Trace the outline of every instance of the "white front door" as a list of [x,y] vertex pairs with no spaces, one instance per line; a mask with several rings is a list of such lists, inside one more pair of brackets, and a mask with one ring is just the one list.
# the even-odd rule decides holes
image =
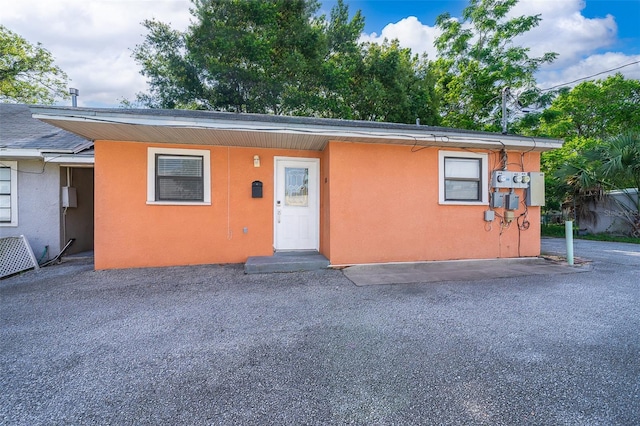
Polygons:
[[319,159],[283,157],[275,157],[275,166],[274,246],[276,250],[319,250]]

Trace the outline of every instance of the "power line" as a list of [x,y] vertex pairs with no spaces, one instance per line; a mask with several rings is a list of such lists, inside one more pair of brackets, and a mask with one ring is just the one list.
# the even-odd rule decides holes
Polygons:
[[541,89],[540,92],[545,92],[559,87],[564,86],[584,80],[600,75],[604,74],[624,68],[632,65],[640,63],[640,60],[622,65],[621,66],[604,71],[588,76],[584,77],[568,82],[556,85],[545,89]]

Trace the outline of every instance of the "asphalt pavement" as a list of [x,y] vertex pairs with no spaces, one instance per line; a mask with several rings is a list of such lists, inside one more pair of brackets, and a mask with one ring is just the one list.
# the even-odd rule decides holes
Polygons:
[[[384,285],[356,286],[338,270],[266,275],[244,275],[241,264],[126,270],[94,271],[89,260],[77,260],[0,280],[0,424],[14,425],[303,424],[593,425],[635,425],[640,417],[640,245],[576,241],[575,256],[590,260],[591,270],[581,273],[549,273],[514,277]],[[564,253],[563,240],[543,239],[543,252],[560,256]]]

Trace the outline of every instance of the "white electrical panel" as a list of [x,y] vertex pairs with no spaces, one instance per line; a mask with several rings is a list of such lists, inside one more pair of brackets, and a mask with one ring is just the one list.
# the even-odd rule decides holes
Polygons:
[[528,172],[502,171],[494,171],[492,175],[492,188],[529,188],[530,177]]
[[62,207],[73,208],[77,208],[77,193],[76,188],[67,186],[62,187]]

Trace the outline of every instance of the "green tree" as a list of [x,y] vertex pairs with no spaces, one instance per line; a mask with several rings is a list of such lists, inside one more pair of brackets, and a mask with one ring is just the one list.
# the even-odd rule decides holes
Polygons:
[[54,65],[54,59],[51,53],[39,43],[35,45],[31,44],[21,36],[0,25],[0,102],[38,104],[52,104],[56,98],[68,98],[67,87],[67,76],[58,66]]
[[603,141],[597,140],[590,144],[584,146],[582,151],[566,159],[554,175],[558,178],[557,187],[564,189],[566,199],[573,210],[575,217],[579,220],[587,219],[592,222],[597,222],[597,217],[594,213],[596,204],[601,201],[607,191],[617,190],[626,197],[626,202],[620,202],[614,197],[609,199],[617,204],[618,208],[626,213],[620,216],[631,225],[633,236],[640,237],[640,200],[637,195],[637,191],[640,186],[640,131],[629,131]]
[[539,117],[539,124],[534,131],[540,135],[563,138],[581,137],[607,139],[620,134],[630,129],[640,129],[640,80],[627,79],[620,73],[602,80],[588,81],[579,84],[572,89],[565,89],[561,91],[551,104]]
[[575,198],[581,198],[582,194],[586,194],[587,198],[599,195],[591,190],[595,181],[595,172],[584,154],[588,151],[594,149],[601,141],[591,138],[576,137],[566,140],[561,148],[543,153],[541,159],[541,171],[545,173],[546,205],[546,210],[560,210],[563,204],[568,202],[572,205]]
[[135,47],[133,56],[142,69],[142,74],[148,77],[150,92],[137,94],[137,102],[150,107],[170,108],[192,106],[199,108],[244,112],[301,115],[339,116],[345,113],[345,91],[350,88],[351,73],[358,61],[360,52],[358,38],[364,26],[364,20],[358,11],[350,21],[347,6],[340,0],[331,13],[331,21],[314,15],[320,6],[316,0],[273,0],[267,1],[221,0],[193,0],[194,6],[191,10],[195,21],[185,33],[171,29],[169,25],[154,21],[145,21],[144,25],[148,31],[144,43]]
[[289,86],[286,95],[286,114],[308,116],[318,116],[332,118],[354,118],[350,100],[353,96],[353,80],[358,67],[362,61],[361,55],[362,47],[358,39],[364,28],[364,18],[358,10],[350,20],[348,7],[342,0],[338,0],[337,4],[332,8],[329,20],[324,16],[318,17],[316,24],[322,28],[321,55],[318,62],[312,65],[304,74],[304,80],[305,84]]
[[143,22],[148,32],[143,43],[134,48],[133,57],[142,67],[141,73],[148,78],[150,92],[137,94],[137,102],[150,107],[172,108],[183,107],[245,112],[281,114],[287,110],[287,94],[302,90],[301,86],[310,85],[310,71],[321,64],[322,27],[313,14],[319,7],[315,0],[274,0],[270,1],[216,0],[192,0],[194,7],[190,10],[195,20],[186,32],[174,31],[169,25],[155,21]]
[[[141,74],[147,77],[151,93],[137,93],[137,102],[147,107],[171,109],[177,108],[190,109],[208,109],[212,108],[212,102],[201,82],[197,65],[192,62],[187,54],[185,34],[173,29],[169,25],[153,20],[145,20],[142,25],[149,31],[144,42],[133,49],[133,57],[142,67]],[[122,101],[123,105],[129,105],[129,101]]]
[[603,198],[605,189],[602,185],[597,172],[600,165],[598,159],[586,154],[593,151],[602,142],[596,139],[574,138],[565,143],[562,148],[546,153],[541,163],[541,169],[545,174],[545,180],[547,204],[546,209],[551,210],[558,210],[563,207],[573,211],[570,216],[580,221],[584,219],[594,222],[596,218],[593,212],[592,207]]
[[[314,0],[283,0],[259,1],[229,0],[225,1],[207,0],[194,0],[193,14],[196,19],[184,39],[187,52],[182,63],[192,64],[197,70],[200,86],[194,95],[205,95],[205,100],[199,101],[217,109],[244,112],[282,114],[287,108],[287,93],[310,84],[311,71],[320,64],[322,51],[322,27],[313,16],[320,5]],[[169,74],[179,75],[183,71],[172,67]],[[158,46],[158,50],[166,54],[165,46]]]
[[632,226],[632,236],[640,237],[640,181],[640,131],[635,131],[629,131],[610,139],[596,150],[595,154],[600,158],[601,164],[598,173],[606,186],[610,189],[617,190],[626,196],[627,202],[618,202],[618,207],[627,214],[622,216]]
[[359,10],[349,20],[349,8],[342,0],[338,0],[337,4],[332,8],[329,21],[323,16],[319,18],[319,23],[323,28],[324,44],[321,62],[317,67],[309,72],[307,78],[313,81],[298,87],[299,90],[291,90],[288,94],[289,113],[293,115],[315,116],[350,119],[354,118],[353,111],[350,101],[354,96],[353,78],[361,61],[361,45],[358,40],[364,28],[364,18]]
[[[610,139],[604,144],[595,149],[596,156],[601,159],[600,175],[616,189],[627,188],[640,188],[640,131],[636,130],[623,133]],[[637,208],[640,210],[640,200],[638,200]]]
[[[328,19],[324,16],[315,16],[319,6],[316,0],[281,0],[259,1],[231,0],[194,0],[193,23],[184,34],[158,21],[144,21],[148,33],[143,43],[135,47],[133,55],[148,80],[150,92],[137,94],[137,103],[151,107],[170,108],[197,108],[230,111],[389,121],[412,123],[418,118],[425,124],[436,124],[437,118],[433,74],[426,57],[412,56],[410,49],[401,49],[396,41],[380,45],[359,43],[359,38],[364,26],[364,19],[358,10],[350,19],[348,6],[341,0],[334,6]],[[132,105],[125,100],[122,105]]]
[[469,6],[464,9],[462,22],[454,19],[447,13],[440,15],[436,20],[436,25],[443,33],[435,40],[439,58],[436,62],[438,80],[436,86],[441,102],[442,121],[444,125],[469,129],[498,130],[501,116],[500,102],[502,89],[506,87],[528,101],[535,99],[539,96],[535,88],[534,74],[542,64],[553,62],[557,54],[547,53],[540,57],[529,57],[529,49],[514,44],[514,39],[536,27],[541,19],[539,15],[508,18],[508,14],[518,0],[470,0]]
[[410,48],[400,48],[398,40],[394,40],[390,43],[386,41],[381,45],[373,43],[365,45],[363,49],[363,59],[356,70],[354,80],[353,107],[353,117],[359,120],[413,123],[418,119],[424,124],[432,125],[437,124],[438,117],[433,75],[430,69],[430,65],[425,56],[412,55]]
[[[583,82],[571,89],[567,88],[561,89],[549,107],[541,112],[529,115],[514,124],[513,128],[526,135],[560,138],[565,140],[563,147],[557,150],[543,153],[541,167],[546,175],[547,182],[548,208],[557,209],[564,201],[579,206],[589,204],[589,198],[596,195],[595,186],[590,187],[590,182],[602,182],[602,189],[612,189],[604,183],[611,182],[611,172],[604,173],[598,165],[601,158],[608,158],[614,145],[608,142],[629,131],[637,133],[640,128],[640,80],[626,79],[620,74],[601,80]],[[618,188],[626,188],[623,183],[617,182]],[[580,200],[586,197],[586,202]],[[629,181],[626,185],[633,185]]]

